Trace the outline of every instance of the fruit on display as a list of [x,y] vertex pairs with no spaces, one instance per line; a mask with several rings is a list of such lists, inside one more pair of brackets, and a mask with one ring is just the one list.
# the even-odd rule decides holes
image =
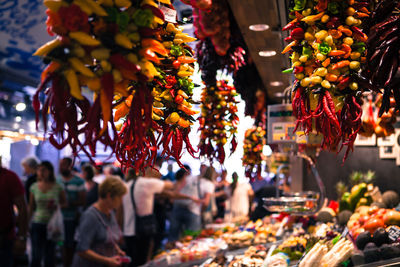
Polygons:
[[[33,99],[33,104],[38,125],[41,105],[39,95],[51,81],[51,87],[45,91],[46,97],[41,110],[44,128],[47,132],[47,114],[48,110],[53,120],[49,134],[49,140],[57,149],[70,145],[75,156],[82,150],[91,160],[95,155],[96,143],[100,142],[111,148],[124,168],[133,165],[137,171],[153,165],[159,146],[167,156],[173,156],[179,161],[184,141],[189,152],[195,152],[187,138],[195,112],[191,108],[193,84],[189,78],[193,72],[193,52],[186,43],[196,40],[183,32],[176,24],[166,23],[161,7],[174,9],[169,0],[155,1],[151,0],[137,1],[105,1],[99,2],[90,0],[84,3],[80,1],[46,1],[48,19],[46,23],[49,34],[57,38],[40,47],[33,55],[41,56],[48,65],[42,74],[42,81]],[[89,100],[89,96],[81,91],[86,86],[94,96],[93,102]]]
[[245,168],[245,175],[252,180],[258,179],[261,174],[263,157],[262,153],[263,147],[266,142],[265,136],[266,132],[260,127],[254,127],[247,130],[246,129],[243,148],[243,156],[242,161]]
[[200,151],[200,156],[204,156],[210,160],[211,163],[214,158],[221,164],[223,164],[225,160],[225,151],[224,146],[231,138],[230,145],[231,143],[230,154],[231,154],[236,150],[237,144],[236,134],[239,121],[237,113],[238,110],[236,98],[237,94],[235,89],[233,86],[229,86],[226,81],[217,81],[216,86],[204,87],[201,98],[201,115],[199,118],[200,125],[199,130],[201,133],[200,138],[200,142],[198,146]]
[[384,192],[382,196],[382,202],[385,204],[386,208],[396,208],[400,201],[399,195],[397,192],[390,190],[385,192]]
[[289,15],[293,20],[281,30],[285,31],[290,30],[290,36],[285,40],[291,43],[281,53],[291,52],[292,68],[284,72],[293,72],[296,79],[293,89],[292,97],[293,113],[297,120],[295,128],[301,127],[308,134],[315,131],[323,135],[322,147],[329,150],[336,151],[347,145],[344,161],[352,149],[354,141],[361,126],[361,115],[362,115],[360,94],[363,88],[359,83],[361,69],[365,63],[365,44],[367,37],[361,28],[364,20],[369,16],[368,5],[363,1],[339,1],[322,0],[318,1],[299,1],[292,9]]
[[[394,106],[396,110],[400,110],[400,74],[398,69],[399,65],[399,49],[400,17],[398,10],[400,7],[400,2],[397,0],[383,0],[377,2],[369,20],[366,29],[369,36],[367,43],[367,65],[363,72],[366,86],[371,89],[380,93],[383,88],[383,95],[382,104],[379,110],[379,118],[384,112],[388,112]],[[394,97],[395,100],[392,106],[391,97]]]
[[299,260],[302,256],[306,249],[308,238],[307,236],[290,236],[288,239],[284,240],[284,241],[281,245],[280,244],[276,250],[274,250],[273,254],[282,253],[283,253],[287,255],[291,261],[294,260]]

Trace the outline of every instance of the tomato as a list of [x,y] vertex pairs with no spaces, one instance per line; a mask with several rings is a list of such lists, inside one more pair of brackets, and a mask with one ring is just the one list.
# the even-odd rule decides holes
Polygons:
[[380,227],[384,227],[385,225],[383,220],[379,218],[372,218],[366,222],[363,226],[366,229],[364,230],[371,232],[369,233],[373,233],[376,229]]

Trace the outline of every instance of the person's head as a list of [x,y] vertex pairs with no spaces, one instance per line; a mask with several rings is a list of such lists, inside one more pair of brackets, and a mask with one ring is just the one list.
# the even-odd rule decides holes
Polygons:
[[163,157],[159,156],[157,156],[155,160],[155,165],[154,167],[158,169],[160,169],[163,163],[163,159],[164,161]]
[[64,157],[64,158],[60,160],[59,165],[59,171],[63,177],[64,176],[67,177],[71,175],[73,166],[73,161],[72,159],[68,157]]
[[34,157],[28,157],[24,159],[23,159],[21,163],[22,166],[26,175],[32,175],[36,173],[39,163],[37,159]]
[[210,166],[211,167],[208,167],[206,168],[202,177],[210,181],[212,181],[214,177],[214,168]]
[[167,168],[168,172],[172,172],[173,170],[173,164],[171,163],[169,163]]
[[99,199],[104,203],[106,204],[107,208],[111,209],[115,209],[119,207],[121,205],[123,196],[127,191],[126,187],[124,183],[119,177],[113,176],[107,176],[105,180],[99,185],[99,189],[98,191],[99,195]]
[[221,172],[221,179],[222,181],[226,180],[227,172],[228,171],[224,170]]
[[55,178],[54,169],[53,165],[48,161],[43,161],[38,165],[37,172],[37,179],[38,181],[49,182],[55,182]]
[[126,181],[128,181],[136,179],[138,175],[137,174],[135,169],[133,168],[129,168],[127,172],[126,173]]
[[186,176],[190,175],[190,172],[182,168],[178,170],[175,175],[175,178],[177,182],[182,181]]
[[107,176],[114,175],[115,173],[114,166],[110,165],[106,165],[105,167],[104,165],[103,172],[105,176]]
[[92,180],[94,176],[94,170],[92,166],[88,164],[86,164],[82,166],[82,178],[87,181],[92,181]]

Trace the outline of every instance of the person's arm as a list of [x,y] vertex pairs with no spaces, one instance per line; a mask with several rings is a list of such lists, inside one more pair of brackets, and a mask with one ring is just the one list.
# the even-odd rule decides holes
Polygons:
[[211,193],[205,193],[203,199],[202,197],[201,202],[203,206],[203,207],[207,207],[209,205],[211,198]]
[[183,194],[174,190],[175,191],[169,190],[164,190],[162,193],[163,196],[165,196],[171,200],[185,199],[189,199],[194,201],[197,202],[199,201],[199,199],[194,197]]
[[77,252],[79,256],[87,260],[92,262],[96,262],[100,264],[103,264],[109,266],[120,266],[121,264],[120,256],[116,255],[118,256],[109,257],[103,256],[90,249],[89,249],[85,251],[81,251]]
[[28,221],[30,221],[33,215],[34,210],[36,209],[36,205],[33,193],[31,191],[29,195],[30,201],[29,199],[28,214]]
[[164,193],[165,191],[172,190],[174,188],[174,184],[170,181],[163,181],[164,185],[161,193]]
[[63,208],[67,207],[67,203],[66,194],[64,190],[61,190],[59,194],[59,204],[61,208]]
[[223,191],[225,190],[221,190],[217,192],[216,191],[214,195],[216,198],[221,197],[226,197],[227,196],[225,192]]
[[249,209],[248,214],[250,215],[252,212],[252,205],[254,198],[254,192],[252,188],[250,186],[248,190],[249,202]]
[[16,222],[18,229],[18,236],[26,238],[27,234],[28,224],[28,214],[27,207],[25,199],[25,194],[23,194],[18,196],[13,199],[13,204],[17,207],[18,211],[18,217],[16,218]]

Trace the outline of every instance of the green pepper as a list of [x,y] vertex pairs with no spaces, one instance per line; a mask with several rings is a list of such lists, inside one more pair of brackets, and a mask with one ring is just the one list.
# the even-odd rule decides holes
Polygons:
[[192,94],[194,87],[194,83],[190,81],[189,80],[187,77],[185,77],[178,79],[178,81],[179,85],[187,90],[189,94]]
[[340,10],[339,4],[336,2],[332,2],[328,3],[328,11],[333,14],[338,14]]
[[282,73],[287,74],[292,73],[294,69],[293,68],[289,68],[284,70],[283,69]]
[[331,51],[331,48],[328,43],[324,42],[322,42],[322,43],[318,45],[318,50],[319,50],[321,54],[326,55]]
[[132,16],[132,18],[134,22],[137,26],[144,27],[149,27],[153,20],[154,15],[153,14],[151,10],[152,9],[137,9]]
[[356,52],[363,53],[366,49],[366,47],[365,43],[361,42],[356,42],[358,43],[354,43],[352,46],[352,50]]
[[308,47],[303,47],[302,50],[302,55],[304,55],[311,56],[312,54],[312,50]]
[[294,1],[295,5],[293,9],[293,10],[298,11],[300,11],[304,9],[307,1],[305,0],[296,0]]
[[119,29],[121,32],[125,31],[126,28],[129,22],[129,16],[127,12],[125,11],[118,14],[118,16],[116,18],[116,23],[119,27]]
[[178,57],[176,56],[181,56],[183,52],[182,49],[182,47],[181,46],[173,45],[172,44],[170,52],[172,55]]

